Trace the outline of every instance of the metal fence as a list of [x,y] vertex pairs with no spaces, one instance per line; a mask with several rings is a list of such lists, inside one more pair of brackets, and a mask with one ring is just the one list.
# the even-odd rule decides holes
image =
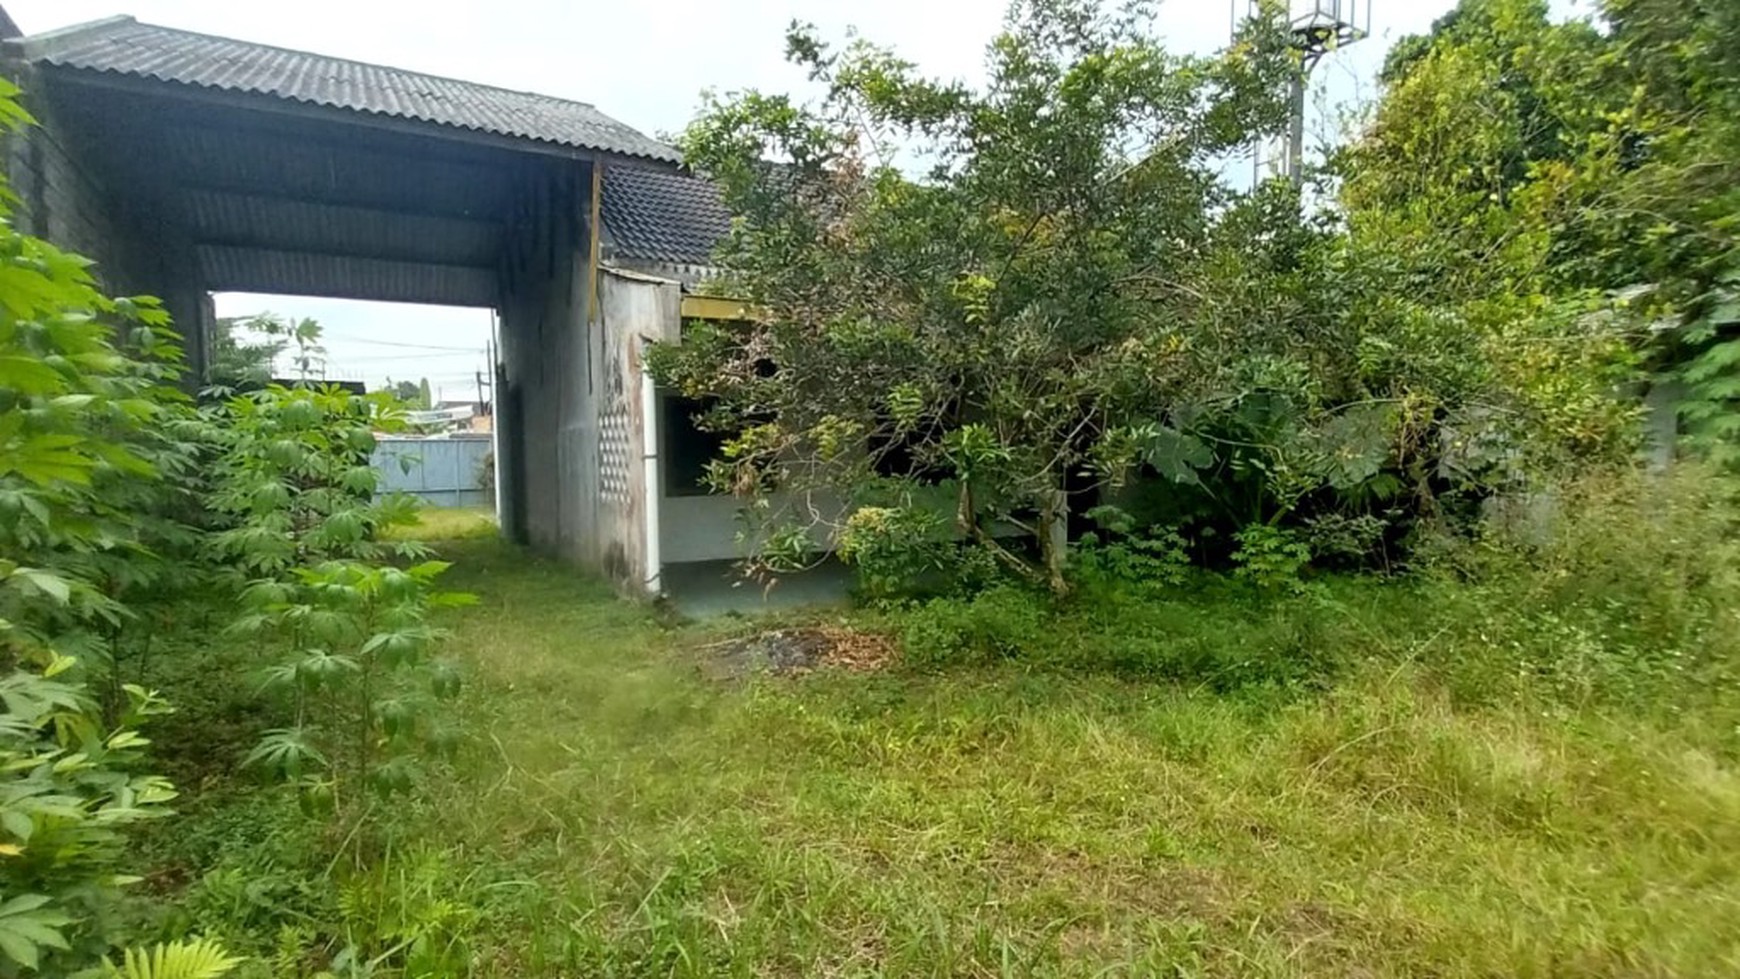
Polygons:
[[431,438],[384,437],[378,440],[372,459],[374,467],[383,474],[381,492],[409,492],[435,507],[494,507],[493,477],[485,468],[492,464],[490,436],[484,435]]

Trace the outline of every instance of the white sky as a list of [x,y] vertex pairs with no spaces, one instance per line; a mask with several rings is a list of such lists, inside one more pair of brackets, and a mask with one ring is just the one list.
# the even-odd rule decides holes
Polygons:
[[[801,91],[806,79],[783,61],[783,29],[794,18],[817,23],[824,37],[840,39],[849,27],[897,52],[931,75],[979,80],[984,46],[1000,27],[1006,0],[661,0],[657,4],[566,0],[505,0],[434,3],[408,0],[0,0],[27,34],[124,12],[143,21],[590,102],[612,117],[651,135],[677,133],[691,120],[703,89]],[[386,375],[411,380],[426,376],[450,398],[471,398],[473,371],[480,369],[490,320],[488,311],[220,293],[219,315],[243,315],[263,310],[319,320],[326,328],[331,376],[380,383]],[[1371,96],[1376,70],[1394,39],[1426,30],[1455,0],[1374,0],[1372,40],[1334,54],[1319,71],[1327,92],[1320,105]],[[1208,52],[1225,42],[1231,26],[1231,0],[1169,0],[1162,5],[1158,28],[1174,50]]]

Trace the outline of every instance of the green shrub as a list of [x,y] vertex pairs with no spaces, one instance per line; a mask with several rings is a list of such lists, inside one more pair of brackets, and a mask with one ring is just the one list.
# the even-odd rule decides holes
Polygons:
[[1466,695],[1487,699],[1526,692],[1568,702],[1664,703],[1734,691],[1740,675],[1740,544],[1735,482],[1694,465],[1684,464],[1670,474],[1628,469],[1596,471],[1518,506],[1499,509],[1477,537],[1438,543],[1420,563],[1418,575],[1433,586],[1442,606],[1457,610],[1445,625],[1452,642],[1433,664]]
[[[110,299],[97,289],[86,260],[16,231],[6,217],[12,190],[0,179],[0,975],[64,975],[100,960],[116,937],[112,910],[128,877],[121,873],[128,828],[164,814],[175,793],[165,778],[147,773],[139,724],[168,708],[152,690],[121,682],[114,668],[117,638],[139,617],[132,600],[177,578],[171,540],[181,532],[171,514],[179,500],[165,476],[188,464],[193,448],[177,439],[191,408],[175,387],[181,356],[166,315],[153,299]],[[0,81],[0,129],[15,130],[28,122],[10,83]]]
[[1264,589],[1297,589],[1301,583],[1300,575],[1311,559],[1310,549],[1297,533],[1286,528],[1264,524],[1252,524],[1234,535],[1239,546],[1232,556],[1235,566],[1235,575]]
[[1190,542],[1174,528],[1155,528],[1138,532],[1134,517],[1115,507],[1100,507],[1088,513],[1102,528],[1101,532],[1083,535],[1073,556],[1070,569],[1071,580],[1076,587],[1098,592],[1136,585],[1175,586],[1186,580],[1191,573]]
[[1031,590],[1013,585],[1000,585],[968,598],[941,598],[923,604],[905,616],[904,646],[909,663],[928,666],[955,666],[986,663],[1001,659],[1020,658],[1038,646],[1047,630],[1055,626],[1050,616],[1051,600]]

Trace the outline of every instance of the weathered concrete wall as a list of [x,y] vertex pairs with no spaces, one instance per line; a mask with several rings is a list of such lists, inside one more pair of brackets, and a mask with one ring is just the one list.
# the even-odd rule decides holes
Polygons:
[[572,216],[523,229],[506,278],[501,320],[505,389],[500,446],[504,526],[516,539],[606,575],[632,592],[644,586],[648,572],[641,418],[641,342],[678,328],[681,288],[673,282],[600,268],[594,281],[587,216],[590,174],[582,167],[568,180],[547,188],[548,200],[533,199],[541,213]]
[[541,182],[523,204],[504,268],[500,328],[504,389],[501,401],[501,477],[504,482],[503,526],[511,537],[550,553],[585,564],[582,537],[585,522],[583,488],[596,484],[584,470],[586,428],[581,394],[591,378],[585,339],[588,250],[584,170],[577,167],[575,173]]
[[599,379],[593,404],[599,428],[595,490],[597,503],[595,541],[597,564],[631,591],[642,592],[661,570],[652,566],[648,549],[647,504],[659,487],[647,485],[645,452],[646,426],[657,421],[645,417],[647,386],[642,355],[647,343],[675,337],[680,329],[681,287],[676,281],[614,269],[603,269],[599,281],[599,315],[594,331],[599,343]]
[[178,241],[147,214],[130,208],[123,188],[109,187],[87,162],[92,155],[74,146],[57,120],[59,113],[52,100],[42,94],[36,74],[8,64],[4,72],[25,89],[24,102],[39,124],[4,139],[3,164],[19,203],[12,218],[16,228],[97,262],[93,273],[104,290],[113,295],[154,295],[161,298],[187,342],[191,384],[203,376],[211,305],[198,277],[191,246]]
[[649,576],[645,501],[642,348],[646,341],[675,335],[680,321],[680,285],[673,281],[607,269],[597,270],[595,310],[586,205],[589,176],[582,168],[571,183],[550,188],[549,213],[583,216],[578,220],[522,229],[515,239],[524,242],[510,259],[501,314],[504,395],[500,400],[499,472],[503,481],[503,525],[514,538],[610,577],[628,591],[641,591]]

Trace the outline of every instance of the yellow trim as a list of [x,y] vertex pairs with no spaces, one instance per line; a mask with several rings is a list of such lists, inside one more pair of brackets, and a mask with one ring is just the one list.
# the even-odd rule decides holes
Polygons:
[[685,319],[726,320],[745,320],[751,318],[749,305],[738,300],[712,296],[686,295],[681,298],[681,316]]

